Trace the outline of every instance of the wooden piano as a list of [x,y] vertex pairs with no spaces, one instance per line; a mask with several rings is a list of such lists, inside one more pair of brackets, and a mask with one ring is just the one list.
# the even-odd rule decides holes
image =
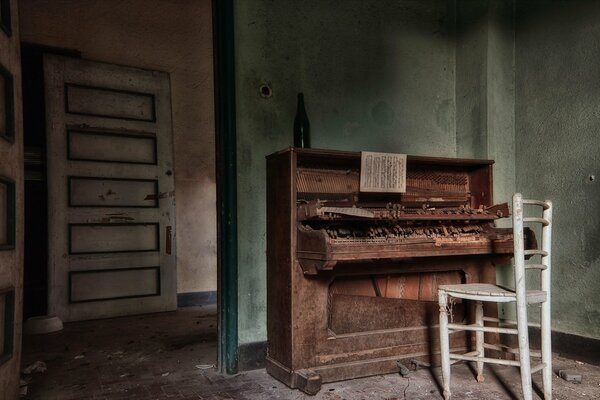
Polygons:
[[[509,215],[507,204],[494,206],[492,200],[492,161],[407,156],[406,169],[406,192],[369,194],[359,192],[360,152],[288,148],[267,157],[267,319],[268,341],[267,372],[286,384],[310,394],[318,393],[321,383],[399,371],[398,363],[417,358],[434,364],[438,347],[438,319],[437,286],[441,284],[481,282],[495,283],[495,264],[508,261],[512,254],[512,230],[495,228],[493,221]],[[469,319],[473,312],[459,303],[453,305],[452,315],[455,321]],[[451,343],[453,349],[467,349],[471,342],[466,334],[454,334]],[[489,308],[485,315],[496,315],[496,309]]]

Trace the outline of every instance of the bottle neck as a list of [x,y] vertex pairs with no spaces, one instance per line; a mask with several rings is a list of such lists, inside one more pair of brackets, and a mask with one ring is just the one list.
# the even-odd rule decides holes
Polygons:
[[298,94],[297,109],[299,111],[304,111],[304,99],[303,94]]

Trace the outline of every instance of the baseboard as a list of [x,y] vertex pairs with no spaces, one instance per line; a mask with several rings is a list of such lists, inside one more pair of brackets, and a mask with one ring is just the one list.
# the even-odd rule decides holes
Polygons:
[[238,346],[238,372],[265,368],[266,364],[267,344],[266,340],[261,342],[255,342],[242,344]]
[[[565,357],[595,365],[600,365],[600,339],[592,338],[556,331],[552,331],[552,346],[553,352]],[[238,348],[238,371],[244,371],[266,368],[267,341],[241,344]],[[539,328],[530,328],[531,347],[540,348],[540,332]]]
[[[585,362],[591,364],[600,366],[600,339],[586,337],[573,334],[556,331],[552,331],[552,352],[571,359]],[[531,346],[535,348],[540,348],[540,328],[529,328],[530,334]]]
[[177,293],[177,308],[200,306],[212,305],[217,303],[217,291],[207,291],[205,292],[199,292]]

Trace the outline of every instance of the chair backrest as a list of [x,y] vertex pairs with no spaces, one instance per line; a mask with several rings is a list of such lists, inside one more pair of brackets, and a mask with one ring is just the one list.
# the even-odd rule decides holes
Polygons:
[[[520,193],[516,193],[513,197],[513,228],[515,276],[515,287],[517,298],[526,299],[526,288],[525,269],[537,269],[541,270],[541,290],[546,292],[549,302],[551,283],[551,239],[552,217],[552,203],[548,200],[543,201],[535,200],[525,200]],[[538,249],[525,250],[524,229],[524,223],[538,223],[542,225],[542,231],[541,240],[538,240]],[[541,217],[528,217],[524,216],[524,205],[540,206],[543,211]],[[536,256],[541,255],[541,264],[525,263],[525,256]]]

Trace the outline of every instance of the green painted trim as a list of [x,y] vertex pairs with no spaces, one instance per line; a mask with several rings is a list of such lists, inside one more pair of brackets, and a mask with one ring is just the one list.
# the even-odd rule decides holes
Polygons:
[[236,151],[235,92],[234,32],[233,0],[213,0],[213,33],[214,55],[215,103],[216,151],[217,208],[218,264],[219,352],[219,367],[222,372],[230,374],[238,373],[238,303],[237,294],[238,286],[237,261],[238,253],[237,230],[237,182]]

